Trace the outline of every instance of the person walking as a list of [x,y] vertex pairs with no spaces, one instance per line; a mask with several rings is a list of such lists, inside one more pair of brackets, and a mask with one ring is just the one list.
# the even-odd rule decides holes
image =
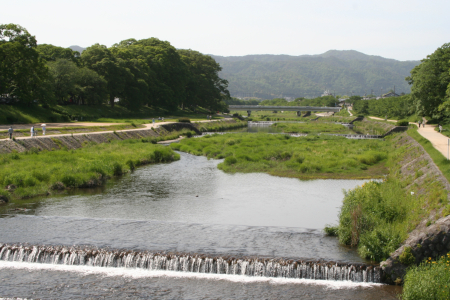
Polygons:
[[420,129],[421,123],[420,119],[418,122],[418,123]]
[[9,129],[8,130],[10,140],[11,138],[12,140],[13,129],[11,125]]
[[442,125],[438,124],[440,125],[438,125],[439,129],[440,134],[442,131]]
[[155,118],[152,119],[153,127],[155,124]]
[[35,136],[35,132],[34,127],[33,125],[30,130],[31,137],[33,138]]
[[46,125],[44,123],[42,126],[43,135],[45,136],[46,129]]

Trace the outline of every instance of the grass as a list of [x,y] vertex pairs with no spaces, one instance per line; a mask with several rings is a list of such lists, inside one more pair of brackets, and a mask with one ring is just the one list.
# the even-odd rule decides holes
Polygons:
[[315,134],[322,133],[345,134],[354,134],[354,131],[351,130],[344,126],[339,124],[329,123],[308,122],[306,123],[297,123],[299,124],[291,123],[276,123],[272,126],[276,127],[282,130],[282,132],[289,133],[296,133]]
[[[275,113],[271,111],[252,111],[249,120],[256,121],[278,121],[282,120],[287,121],[304,121],[317,118],[317,116],[313,114],[311,116],[305,117],[298,117],[295,111],[279,111]],[[231,115],[235,113],[241,114],[247,116],[246,112],[240,111],[231,111],[230,113]]]
[[[152,118],[164,117],[166,121],[174,122],[179,117],[188,117],[192,120],[206,120],[206,115],[210,113],[198,108],[198,114],[191,111],[185,111],[169,112],[159,109],[155,109],[148,107],[143,107],[138,110],[133,111],[119,105],[117,105],[113,108],[107,105],[66,105],[68,106],[57,105],[50,107],[44,107],[40,105],[32,105],[28,106],[20,105],[0,105],[0,124],[27,124],[32,123],[71,122],[75,120],[81,121],[98,122],[129,123],[142,124],[142,122],[149,123]],[[212,119],[217,119],[222,118],[214,115]]]
[[12,184],[18,187],[8,196],[13,199],[26,198],[50,193],[54,190],[79,187],[89,187],[101,185],[103,181],[113,176],[118,176],[128,172],[141,165],[153,163],[168,162],[179,159],[179,155],[167,147],[145,143],[151,140],[135,140],[113,141],[109,143],[99,144],[88,143],[82,148],[75,150],[37,151],[32,150],[22,153],[3,154],[0,158],[0,185],[4,187]]
[[273,175],[305,179],[324,178],[380,178],[387,172],[383,164],[389,150],[389,145],[382,140],[349,140],[344,138],[331,136],[312,136],[293,138],[287,135],[255,134],[238,133],[234,134],[206,136],[202,138],[184,140],[177,144],[170,145],[173,149],[197,155],[203,155],[209,158],[224,158],[224,161],[217,166],[226,172],[263,172]]
[[[386,165],[389,167],[389,173],[382,182],[369,182],[362,186],[346,192],[339,217],[338,234],[340,243],[357,247],[360,255],[365,258],[378,262],[386,259],[407,237],[409,232],[415,229],[424,218],[428,218],[432,211],[438,212],[447,202],[447,192],[439,180],[431,173],[423,174],[422,170],[427,169],[428,161],[422,158],[422,153],[418,146],[414,146],[401,134],[387,139],[395,146],[390,150]],[[405,169],[404,164],[408,161],[415,161]],[[414,135],[414,130],[407,132]],[[440,214],[436,214],[436,218],[440,218]]]
[[396,126],[396,124],[391,122],[380,121],[378,120],[365,119],[362,121],[358,121],[353,123],[354,127],[353,126],[353,130],[361,134],[378,135],[383,135]]
[[433,146],[430,141],[426,139],[419,134],[416,129],[411,129],[406,132],[419,143],[431,157],[433,161],[444,175],[449,182],[450,182],[450,161],[440,152],[436,149]]
[[450,254],[445,255],[435,261],[430,258],[419,265],[413,267],[408,270],[404,280],[403,292],[400,298],[404,300],[419,299],[424,300],[431,299],[435,300],[444,299],[450,299]]

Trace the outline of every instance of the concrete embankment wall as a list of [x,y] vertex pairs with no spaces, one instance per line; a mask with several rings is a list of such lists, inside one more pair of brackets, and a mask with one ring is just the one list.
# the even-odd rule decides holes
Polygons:
[[[405,242],[395,251],[391,255],[388,259],[380,264],[384,272],[384,277],[383,281],[387,283],[401,283],[408,267],[414,264],[418,265],[425,259],[430,258],[436,258],[446,254],[450,251],[450,216],[445,216],[444,209],[450,202],[450,185],[448,181],[421,145],[405,132],[397,137],[397,146],[406,148],[411,153],[402,160],[397,162],[401,167],[399,171],[402,177],[406,180],[411,177],[416,178],[404,189],[409,190],[415,190],[411,197],[424,193],[424,188],[427,182],[432,182],[439,181],[447,194],[447,201],[444,201],[439,209],[432,211],[430,215],[425,216],[415,229],[411,232]],[[412,253],[407,255],[408,252]]]
[[154,130],[150,129],[135,130],[111,132],[88,133],[84,134],[79,134],[60,136],[51,136],[34,138],[11,140],[0,140],[0,154],[10,153],[14,151],[23,152],[31,149],[44,150],[54,150],[64,148],[71,149],[75,149],[83,147],[83,145],[91,142],[96,143],[105,143],[114,140],[136,139],[152,137],[157,137],[162,130],[170,132],[176,130],[188,129],[200,133],[200,132],[193,124],[187,123],[174,123],[170,124],[165,124],[160,126]]

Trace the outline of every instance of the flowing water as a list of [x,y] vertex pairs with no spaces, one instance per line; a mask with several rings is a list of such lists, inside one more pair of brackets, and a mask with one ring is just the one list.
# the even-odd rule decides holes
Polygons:
[[335,238],[324,236],[322,229],[327,224],[336,222],[343,195],[342,189],[350,189],[365,182],[360,180],[323,180],[303,181],[260,174],[226,174],[216,168],[218,161],[181,153],[181,160],[173,163],[141,167],[133,173],[111,182],[99,190],[78,190],[71,194],[23,201],[0,207],[0,234],[0,297],[14,297],[48,299],[101,298],[224,299],[291,299],[295,298],[316,299],[395,299],[398,288],[375,283],[380,281],[380,269],[363,260],[351,249],[339,245]]

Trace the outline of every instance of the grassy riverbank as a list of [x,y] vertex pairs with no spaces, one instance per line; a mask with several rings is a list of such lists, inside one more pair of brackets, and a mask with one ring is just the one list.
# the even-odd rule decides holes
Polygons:
[[447,213],[443,209],[447,203],[447,192],[441,182],[437,178],[441,175],[429,166],[430,161],[425,158],[421,149],[412,138],[405,134],[401,134],[387,139],[392,145],[387,161],[389,173],[383,182],[371,182],[346,192],[339,218],[339,224],[336,228],[330,227],[325,230],[329,233],[337,233],[341,244],[356,246],[360,255],[371,260],[379,262],[389,257],[390,253],[397,249],[404,240],[408,237],[408,233],[415,229],[422,220],[428,218],[430,223]]
[[101,144],[88,144],[84,147],[76,150],[36,151],[30,151],[23,153],[17,153],[5,154],[0,157],[0,183],[3,187],[14,185],[16,189],[9,191],[1,189],[0,193],[10,198],[23,198],[43,195],[67,188],[82,187],[91,187],[101,185],[103,181],[113,176],[118,176],[130,171],[139,166],[147,164],[173,161],[179,159],[179,155],[174,152],[170,148],[143,142],[147,140],[124,140]]
[[[131,110],[119,105],[112,107],[105,105],[56,105],[49,107],[38,105],[0,105],[0,124],[21,124],[40,123],[63,122],[70,122],[76,120],[80,121],[99,122],[126,123],[135,123],[136,125],[150,122],[152,118],[164,117],[166,121],[174,122],[179,117],[187,117],[193,120],[205,120],[206,116],[209,112],[197,107],[197,113],[190,111],[184,111],[170,112],[160,109],[155,109],[147,107],[142,107],[136,110]],[[221,118],[216,116],[215,118]]]
[[219,164],[219,168],[227,172],[263,172],[273,175],[288,177],[295,177],[303,179],[326,178],[379,178],[387,172],[384,162],[389,150],[389,144],[379,140],[349,140],[344,138],[329,136],[312,136],[293,138],[287,135],[262,134],[233,134],[208,136],[201,138],[183,140],[178,144],[170,145],[173,149],[197,155],[202,155],[212,158],[225,158],[224,162]]

